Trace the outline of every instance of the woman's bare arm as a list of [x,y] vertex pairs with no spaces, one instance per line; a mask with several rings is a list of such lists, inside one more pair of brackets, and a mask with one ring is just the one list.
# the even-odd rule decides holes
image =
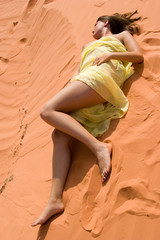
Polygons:
[[127,52],[112,52],[108,53],[96,58],[94,62],[93,61],[93,65],[101,65],[101,64],[106,62],[112,59],[113,59],[130,62],[135,63],[143,63],[144,59],[140,48],[138,44],[136,42],[132,36],[128,31],[125,31],[121,33],[121,39],[127,50]]
[[139,46],[132,36],[128,31],[123,31],[121,35],[122,36],[122,40],[128,52],[113,52],[112,55],[111,59],[115,59],[125,61],[136,63],[142,63],[144,59],[140,48]]

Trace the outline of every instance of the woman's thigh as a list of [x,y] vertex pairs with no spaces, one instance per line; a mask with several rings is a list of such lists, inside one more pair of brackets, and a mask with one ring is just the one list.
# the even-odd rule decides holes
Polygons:
[[75,111],[82,108],[88,107],[101,103],[105,103],[106,101],[105,99],[101,97],[98,93],[86,84],[82,82],[77,80],[72,83],[68,85],[59,92],[44,106],[44,110],[52,110],[61,111],[67,113]]

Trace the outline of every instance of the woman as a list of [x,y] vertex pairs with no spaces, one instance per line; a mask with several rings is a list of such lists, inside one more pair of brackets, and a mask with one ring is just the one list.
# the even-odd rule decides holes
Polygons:
[[62,212],[64,208],[62,200],[62,195],[70,163],[70,144],[73,137],[85,144],[94,153],[97,158],[102,179],[102,182],[105,182],[111,169],[111,161],[110,157],[113,145],[109,142],[104,143],[95,138],[101,135],[108,129],[110,120],[116,118],[122,117],[126,112],[128,108],[128,102],[121,89],[125,80],[134,73],[131,63],[143,63],[143,57],[140,48],[132,36],[136,28],[135,22],[141,18],[130,18],[137,12],[124,14],[115,14],[112,16],[103,16],[97,19],[92,36],[97,40],[87,45],[86,45],[82,53],[81,62],[75,74],[70,83],[51,99],[42,109],[41,114],[42,119],[55,128],[52,137],[54,143],[53,166],[53,173],[51,193],[48,203],[42,214],[31,226],[45,223],[52,215]]

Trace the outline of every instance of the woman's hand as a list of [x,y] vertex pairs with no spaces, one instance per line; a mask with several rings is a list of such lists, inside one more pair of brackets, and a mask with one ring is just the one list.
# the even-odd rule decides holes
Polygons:
[[96,58],[93,63],[92,65],[97,65],[98,66],[102,64],[103,63],[105,63],[109,61],[112,57],[111,58],[112,54],[113,53],[108,53],[103,55],[102,55]]

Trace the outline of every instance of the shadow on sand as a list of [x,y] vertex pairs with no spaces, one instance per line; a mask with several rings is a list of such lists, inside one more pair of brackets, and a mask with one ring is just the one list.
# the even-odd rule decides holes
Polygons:
[[[51,223],[53,222],[51,221],[53,221],[61,215],[62,213],[61,214],[57,214],[53,216],[49,219],[48,220],[48,221],[39,227],[38,236],[37,234],[37,239],[35,240],[44,240],[46,236]],[[54,236],[53,239],[54,240]]]

